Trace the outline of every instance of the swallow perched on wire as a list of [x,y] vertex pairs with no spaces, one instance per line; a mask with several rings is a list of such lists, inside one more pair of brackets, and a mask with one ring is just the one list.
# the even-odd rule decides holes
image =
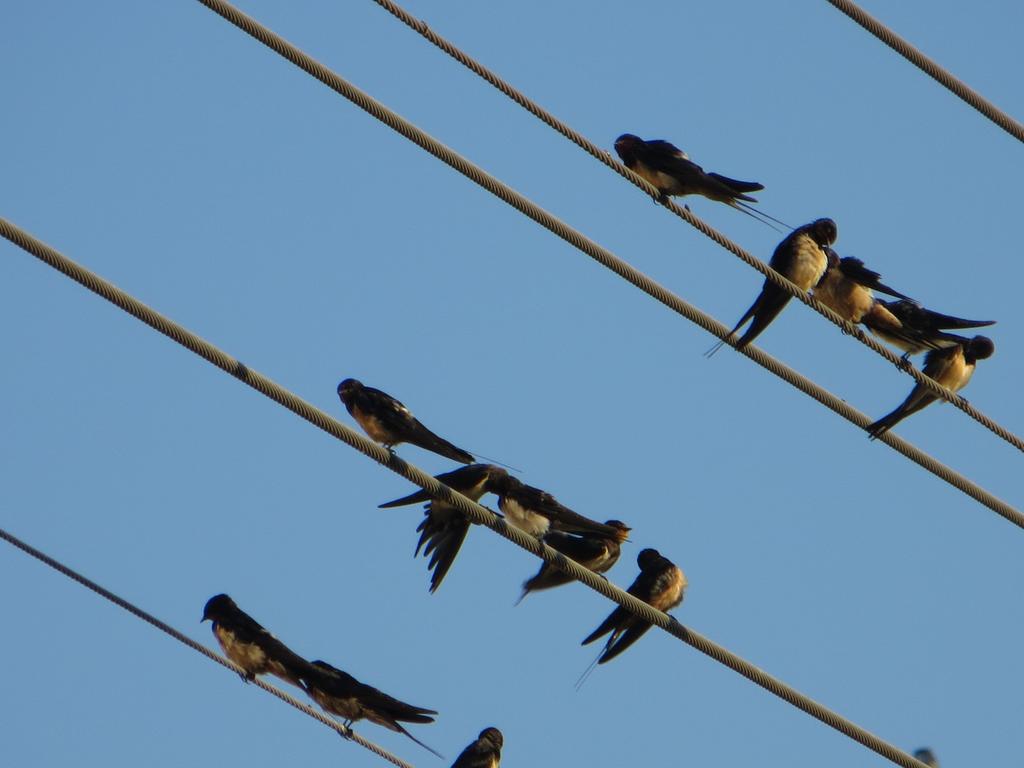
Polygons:
[[488,727],[480,732],[478,738],[467,746],[453,764],[451,768],[499,768],[503,743],[503,736],[500,730],[494,727]]
[[[991,356],[995,351],[994,343],[987,337],[979,335],[947,348],[932,350],[926,357],[922,372],[939,384],[954,393],[966,386],[973,374],[978,360],[985,359]],[[867,430],[871,439],[876,439],[902,420],[926,407],[940,398],[921,383],[917,383],[904,402],[890,413],[868,426]]]
[[487,489],[498,496],[498,507],[510,524],[539,539],[551,530],[583,534],[593,534],[614,538],[619,534],[618,530],[612,526],[594,521],[564,506],[549,493],[523,483],[507,473],[503,476],[490,477]]
[[[794,283],[804,292],[816,286],[825,273],[828,263],[828,250],[837,238],[837,226],[831,218],[821,218],[795,229],[781,241],[774,251],[769,263],[771,267]],[[755,339],[775,318],[790,300],[790,294],[766,278],[760,294],[731,331],[728,338],[732,338],[742,326],[752,319],[751,325],[733,345],[738,349],[742,349]],[[726,342],[720,341],[709,350],[708,356],[713,354]]]
[[[596,534],[572,535],[557,531],[549,531],[544,537],[544,542],[554,549],[594,572],[600,574],[609,570],[619,560],[621,544],[626,541],[631,529],[619,520],[608,520],[605,524],[617,530],[615,536],[611,537]],[[544,562],[536,575],[523,583],[523,590],[517,604],[530,592],[553,588],[570,583],[574,579],[557,566],[548,562]]]
[[922,748],[917,750],[913,753],[913,757],[918,760],[933,768],[940,768],[940,764],[931,749],[927,748]]
[[656,187],[664,200],[671,196],[701,195],[712,200],[734,205],[737,200],[758,202],[746,193],[765,189],[760,183],[735,180],[715,173],[707,173],[698,165],[690,160],[686,154],[669,142],[662,140],[647,141],[628,133],[617,137],[614,147],[624,165]]
[[861,260],[851,257],[840,257],[832,248],[827,248],[827,266],[824,274],[813,289],[814,297],[845,319],[854,324],[860,323],[864,317],[870,313],[875,302],[872,290],[912,302],[908,297],[880,282],[880,274],[867,268]]
[[[647,548],[641,551],[636,559],[641,571],[627,592],[642,600],[658,610],[666,612],[682,603],[687,581],[681,569],[654,549]],[[591,643],[605,635],[611,633],[596,663],[604,664],[623,652],[640,638],[652,625],[619,606],[589,635],[582,642],[582,646]]]
[[927,350],[947,348],[967,341],[967,337],[946,332],[947,329],[963,329],[983,327],[993,325],[996,321],[982,321],[965,319],[934,312],[907,300],[895,301],[876,300],[870,311],[863,318],[863,324],[876,335],[904,351],[903,359]]
[[471,464],[475,460],[471,454],[455,446],[432,432],[416,419],[408,408],[398,400],[379,390],[365,386],[357,380],[349,378],[340,382],[337,389],[338,395],[348,411],[370,438],[391,450],[394,446],[403,442],[412,444],[464,464]]
[[438,757],[444,757],[410,734],[399,722],[432,723],[437,712],[407,704],[392,697],[321,660],[314,660],[308,667],[303,678],[310,696],[327,712],[342,717],[346,727],[358,720],[365,719],[392,730],[403,734]]
[[244,670],[243,680],[250,681],[260,674],[271,674],[302,688],[302,677],[309,663],[292,651],[251,617],[239,608],[227,594],[219,594],[209,599],[204,608],[202,622],[212,620],[212,631],[227,657]]
[[[414,556],[419,555],[421,548],[425,557],[430,557],[428,569],[432,571],[430,593],[436,591],[450,568],[469,530],[470,520],[453,506],[439,499],[431,499],[429,493],[422,489],[405,497],[381,504],[378,508],[392,508],[426,501],[425,514],[417,529],[420,535]],[[472,464],[434,477],[440,482],[474,501],[478,501],[487,491],[492,479],[508,475],[505,469],[489,464]]]
[[716,173],[707,173],[698,165],[689,159],[686,153],[665,140],[654,140],[646,141],[632,134],[623,134],[616,139],[614,147],[624,165],[654,186],[659,192],[658,202],[665,202],[672,196],[700,195],[709,199],[723,203],[755,218],[762,216],[783,225],[787,225],[746,204],[758,201],[746,193],[764,190],[763,185],[729,178]]

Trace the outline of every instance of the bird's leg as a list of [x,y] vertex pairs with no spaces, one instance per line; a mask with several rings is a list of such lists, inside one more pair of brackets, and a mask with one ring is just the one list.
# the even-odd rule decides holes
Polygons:
[[912,367],[910,360],[910,353],[906,351],[899,359],[897,366],[901,371],[909,372]]

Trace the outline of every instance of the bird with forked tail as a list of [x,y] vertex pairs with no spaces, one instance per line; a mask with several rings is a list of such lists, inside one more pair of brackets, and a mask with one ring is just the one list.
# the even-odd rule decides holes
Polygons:
[[[647,548],[641,551],[636,559],[641,571],[627,592],[644,601],[657,610],[665,612],[679,605],[683,599],[687,581],[681,569],[654,549]],[[651,628],[651,624],[619,605],[595,630],[582,641],[583,645],[591,643],[607,634],[611,634],[599,656],[581,677],[578,686],[583,682],[595,665],[607,663],[626,650]]]
[[364,386],[360,381],[349,378],[339,382],[337,393],[348,411],[370,438],[390,449],[403,442],[412,444],[464,464],[471,464],[475,460],[471,454],[438,436],[422,424],[403,403],[378,389]]
[[[825,273],[828,265],[828,249],[837,240],[837,225],[831,218],[821,218],[794,230],[781,241],[774,251],[769,263],[772,268],[795,284],[804,292],[816,286]],[[789,293],[766,278],[759,295],[733,328],[727,338],[731,339],[748,321],[752,321],[748,329],[733,345],[738,350],[742,349],[755,339],[779,314],[792,297]],[[708,351],[707,356],[711,356],[727,342],[721,340]]]
[[968,341],[968,337],[946,332],[950,329],[969,329],[993,325],[996,321],[966,319],[934,312],[908,300],[886,301],[877,299],[862,319],[863,324],[876,335],[904,351],[903,359],[907,360],[912,355],[929,350],[948,348]]
[[[431,497],[427,491],[421,489],[413,494],[379,505],[379,508],[390,508],[425,502],[424,517],[417,528],[420,535],[415,554],[419,555],[422,548],[425,557],[429,557],[428,568],[431,572],[431,593],[437,590],[455,559],[469,531],[470,521],[463,513],[443,500]],[[506,470],[491,464],[472,464],[435,476],[436,480],[474,501],[478,501],[487,492],[496,479],[507,475]]]
[[[965,387],[973,375],[977,361],[991,356],[995,350],[994,342],[984,336],[978,335],[950,347],[933,350],[926,356],[922,372],[939,384],[954,393]],[[940,398],[923,384],[918,382],[905,400],[895,410],[866,427],[871,440],[876,439],[907,417],[923,409]]]
[[296,654],[245,612],[226,594],[218,594],[208,600],[204,608],[202,622],[211,620],[213,633],[228,658],[244,670],[243,679],[249,682],[261,674],[271,674],[302,688],[302,677],[308,666],[308,662]]
[[444,757],[411,734],[399,723],[433,723],[436,711],[407,704],[392,697],[321,660],[317,660],[310,663],[303,677],[306,689],[310,695],[325,711],[342,717],[346,726],[362,718],[392,730],[403,734],[438,757]]

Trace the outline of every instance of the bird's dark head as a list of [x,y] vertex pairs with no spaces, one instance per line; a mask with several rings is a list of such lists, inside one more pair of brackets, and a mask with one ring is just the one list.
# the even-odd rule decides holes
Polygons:
[[990,357],[994,354],[995,348],[994,342],[988,337],[981,335],[976,335],[965,344],[965,355],[975,360],[986,359]]
[[934,754],[929,748],[923,748],[916,750],[913,754],[914,758],[934,768],[939,768],[939,763]]
[[647,548],[642,550],[638,555],[637,560],[638,565],[642,571],[650,568],[656,565],[663,559],[658,551],[652,548]]
[[628,165],[635,156],[636,149],[644,143],[642,139],[634,135],[626,133],[618,137],[614,143],[614,147],[621,160]]
[[621,521],[612,519],[605,522],[604,524],[617,530],[615,538],[620,543],[627,541],[631,528]]
[[823,248],[829,246],[835,242],[838,236],[837,224],[831,218],[820,218],[811,223],[807,228],[807,232],[814,241]]
[[348,378],[338,383],[337,392],[342,402],[347,405],[355,395],[362,387],[361,382],[352,378]]
[[478,738],[490,742],[495,747],[500,749],[503,745],[503,735],[500,730],[494,727],[488,727],[481,731]]
[[513,477],[503,468],[492,465],[488,472],[485,487],[486,491],[497,495],[501,495],[508,492],[509,488],[519,482]]
[[205,604],[201,623],[208,620],[217,621],[226,614],[234,610],[237,610],[237,606],[231,598],[226,594],[221,593],[211,598]]

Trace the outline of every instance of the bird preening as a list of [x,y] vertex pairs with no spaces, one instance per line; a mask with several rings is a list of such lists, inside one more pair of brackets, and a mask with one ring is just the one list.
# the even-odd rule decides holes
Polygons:
[[[825,273],[829,262],[829,249],[839,236],[836,223],[831,218],[821,218],[795,229],[780,242],[773,252],[769,265],[803,291],[807,291],[816,286]],[[775,284],[771,279],[765,278],[761,292],[729,333],[729,340],[750,320],[750,325],[744,334],[731,343],[737,350],[742,349],[760,335],[785,307],[792,297],[789,292]],[[725,342],[720,340],[706,354],[712,356]]]

